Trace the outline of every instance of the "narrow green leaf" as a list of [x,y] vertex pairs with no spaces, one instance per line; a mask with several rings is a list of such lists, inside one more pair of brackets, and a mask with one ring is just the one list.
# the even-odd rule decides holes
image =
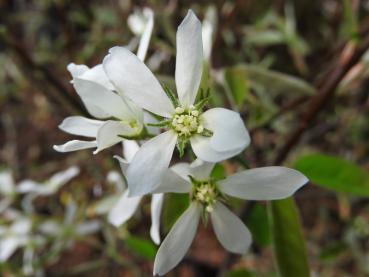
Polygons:
[[175,222],[182,213],[188,208],[189,204],[189,199],[188,194],[176,194],[172,193],[174,194],[167,194],[167,196],[164,203],[163,214],[163,222],[164,232],[169,232],[169,231]]
[[278,270],[279,276],[284,277],[309,277],[310,275],[304,239],[302,233],[298,211],[295,202],[291,197],[283,200],[272,201],[268,203],[268,209],[274,249],[274,253]]
[[224,75],[225,80],[233,99],[236,105],[240,107],[243,103],[245,99],[245,97],[248,91],[247,79],[245,77],[245,73],[241,70],[236,69],[238,68],[229,68],[225,70]]
[[265,89],[271,93],[290,93],[304,95],[310,95],[315,94],[315,88],[303,80],[299,78],[286,74],[275,71],[258,66],[254,65],[248,65],[242,64],[235,67],[233,69],[244,73],[245,78],[250,82],[250,87],[253,87],[255,85],[265,87]]
[[317,185],[339,192],[349,193],[358,196],[362,196],[369,197],[369,172],[362,169],[360,167],[353,163],[337,157],[319,154],[312,154],[300,158],[294,163],[294,168],[305,174],[311,182]]
[[156,252],[156,247],[151,241],[133,236],[129,236],[131,237],[126,238],[124,242],[126,247],[135,253],[144,258],[148,260],[152,260],[155,258]]
[[257,203],[252,207],[249,214],[247,217],[246,224],[250,230],[252,234],[253,240],[256,243],[261,246],[266,246],[270,244],[271,242],[271,235],[270,230],[268,224],[268,219],[267,212],[264,206],[261,205]]

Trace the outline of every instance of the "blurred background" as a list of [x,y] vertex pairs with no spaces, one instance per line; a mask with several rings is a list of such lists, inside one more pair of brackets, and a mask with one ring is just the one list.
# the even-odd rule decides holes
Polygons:
[[[150,201],[146,198],[132,220],[118,229],[107,223],[105,214],[125,184],[118,165],[112,156],[121,152],[120,146],[105,150],[97,155],[88,150],[63,154],[55,152],[51,146],[69,141],[70,136],[59,130],[58,126],[66,116],[87,115],[86,111],[70,83],[71,77],[65,67],[71,62],[93,66],[100,63],[110,47],[118,45],[136,48],[140,34],[139,24],[129,24],[131,15],[139,16],[144,6],[154,10],[155,22],[146,63],[162,81],[170,85],[173,81],[175,61],[175,31],[190,7],[212,30],[212,52],[206,67],[209,74],[208,86],[212,95],[211,105],[228,107],[240,112],[252,136],[252,144],[239,156],[218,165],[212,174],[224,176],[240,168],[272,165],[295,128],[308,125],[301,139],[283,160],[285,165],[299,169],[309,177],[311,183],[296,194],[295,199],[299,209],[312,276],[369,276],[369,55],[361,48],[356,52],[355,46],[369,36],[369,1],[349,0],[247,1],[126,1],[40,0],[36,1],[0,0],[0,173],[0,247],[12,249],[11,253],[0,252],[0,273],[4,276],[150,276],[157,246],[151,242],[149,235],[150,219]],[[235,199],[231,204],[253,233],[254,243],[250,252],[242,257],[231,257],[218,243],[210,227],[201,226],[187,257],[169,276],[277,276],[272,257],[271,235],[265,203],[244,203]],[[162,238],[188,204],[188,196],[167,195],[162,216]],[[331,96],[311,121],[305,119],[312,100],[328,86],[341,66],[344,73],[333,87]],[[44,188],[55,173],[67,170],[72,166],[79,166],[68,178],[49,189],[27,189],[23,191],[16,188],[23,179],[34,180]],[[349,63],[341,64],[350,53]]]

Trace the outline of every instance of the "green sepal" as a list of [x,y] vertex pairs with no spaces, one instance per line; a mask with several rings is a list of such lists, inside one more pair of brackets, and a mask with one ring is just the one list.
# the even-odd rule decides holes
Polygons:
[[164,127],[168,126],[171,122],[171,120],[163,120],[161,121],[160,121],[156,123],[149,123],[145,124],[148,126],[157,127]]
[[164,91],[170,100],[172,104],[174,107],[175,108],[179,106],[180,106],[180,104],[177,98],[174,94],[169,87],[167,87],[163,82],[162,85]]
[[118,137],[120,137],[124,139],[131,140],[140,140],[154,137],[154,135],[150,134],[145,127],[144,127],[140,133],[139,134],[130,136],[126,135],[119,134]]
[[184,138],[180,138],[180,136],[177,140],[176,146],[179,152],[180,158],[182,158],[184,154],[184,150],[188,141],[188,140]]
[[199,135],[206,137],[210,137],[214,134],[213,133],[211,130],[204,128],[203,133],[202,131]]

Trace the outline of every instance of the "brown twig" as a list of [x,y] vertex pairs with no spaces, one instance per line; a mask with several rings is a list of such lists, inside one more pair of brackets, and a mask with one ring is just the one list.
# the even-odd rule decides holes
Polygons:
[[9,30],[8,32],[0,33],[0,41],[3,42],[7,49],[11,51],[19,65],[25,77],[38,87],[45,95],[48,98],[54,103],[61,104],[64,109],[70,112],[80,114],[87,115],[87,113],[80,103],[78,102],[77,98],[73,97],[71,91],[66,84],[57,77],[51,69],[49,69],[42,65],[36,63],[20,42],[13,38]]

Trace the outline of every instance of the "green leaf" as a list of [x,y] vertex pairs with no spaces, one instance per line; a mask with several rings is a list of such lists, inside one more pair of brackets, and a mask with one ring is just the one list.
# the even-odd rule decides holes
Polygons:
[[131,237],[126,238],[124,242],[125,246],[132,251],[142,257],[148,260],[153,260],[155,257],[157,248],[156,247],[151,241],[133,236],[129,236]]
[[188,208],[189,204],[189,199],[188,194],[176,194],[172,193],[174,194],[167,194],[167,196],[164,203],[163,214],[163,222],[164,232],[169,232],[169,231],[175,222],[182,213]]
[[266,209],[261,205],[257,203],[256,203],[251,209],[249,214],[245,223],[250,230],[252,234],[253,240],[255,242],[259,245],[262,246],[266,246],[270,244],[271,242],[271,235],[270,230],[268,224],[268,218]]
[[286,74],[275,71],[258,66],[252,65],[246,65],[244,64],[233,67],[240,72],[243,72],[245,77],[249,80],[251,88],[255,85],[266,87],[264,88],[271,93],[290,93],[304,95],[311,95],[315,94],[315,88],[303,80],[299,78]]
[[349,193],[358,196],[369,196],[369,172],[362,169],[355,164],[337,157],[319,154],[312,154],[300,158],[294,163],[294,168],[305,174],[311,182],[319,186],[339,192]]
[[211,178],[215,179],[216,180],[220,180],[226,178],[226,174],[225,169],[223,165],[219,163],[216,163],[211,173]]
[[240,107],[243,103],[245,99],[245,97],[248,91],[247,79],[245,77],[245,73],[241,70],[236,69],[238,68],[229,68],[225,70],[224,75],[225,80],[233,99],[236,105]]
[[310,275],[304,239],[302,233],[298,211],[297,207],[292,198],[288,198],[282,200],[272,201],[268,203],[268,211],[272,235],[274,249],[274,253],[277,265],[279,276],[284,277],[309,277]]

